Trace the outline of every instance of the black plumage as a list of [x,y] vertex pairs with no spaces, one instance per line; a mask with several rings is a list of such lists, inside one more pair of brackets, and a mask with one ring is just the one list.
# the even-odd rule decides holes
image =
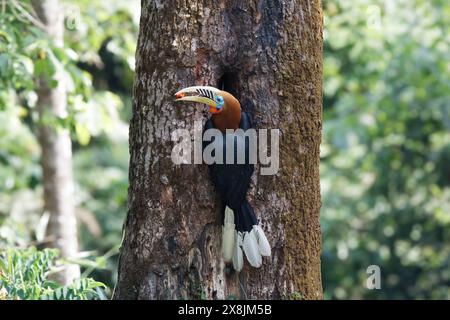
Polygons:
[[[209,170],[211,179],[216,189],[220,195],[222,203],[222,220],[224,217],[225,207],[228,206],[234,211],[234,215],[236,230],[242,232],[248,232],[252,230],[253,226],[258,224],[253,209],[246,199],[246,196],[251,182],[251,178],[254,171],[254,165],[250,160],[249,148],[250,139],[246,139],[237,135],[227,136],[227,133],[222,133],[222,139],[218,141],[203,142],[203,149],[208,145],[212,143],[217,143],[216,148],[223,147],[223,164],[213,164],[209,165]],[[234,138],[234,164],[226,164],[226,138]],[[245,112],[241,112],[241,119],[239,127],[245,131],[252,128],[252,125],[249,117]],[[245,160],[243,164],[237,164],[238,153],[243,151],[245,149]],[[204,131],[214,128],[213,121],[209,118],[204,127]],[[238,148],[238,144],[245,143],[245,148]]]

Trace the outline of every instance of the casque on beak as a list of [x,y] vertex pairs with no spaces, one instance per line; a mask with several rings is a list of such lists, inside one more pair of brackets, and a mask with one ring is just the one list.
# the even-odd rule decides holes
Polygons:
[[211,114],[218,114],[223,110],[217,108],[217,104],[215,100],[215,96],[219,94],[220,90],[217,89],[217,88],[205,86],[194,86],[192,87],[185,88],[179,91],[175,95],[175,101],[188,101],[200,103],[205,104],[209,106],[209,110]]

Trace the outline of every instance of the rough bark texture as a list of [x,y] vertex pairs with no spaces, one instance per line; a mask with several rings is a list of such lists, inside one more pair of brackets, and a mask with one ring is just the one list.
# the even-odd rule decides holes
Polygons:
[[[322,299],[320,267],[321,235],[319,222],[320,200],[319,171],[319,150],[322,122],[322,14],[320,0],[186,1],[182,0],[160,1],[143,0],[141,26],[137,54],[137,71],[134,92],[133,116],[130,128],[130,168],[129,211],[124,227],[124,234],[115,299],[170,299],[191,298],[223,299],[232,296],[245,299]],[[281,130],[280,171],[276,176],[262,176],[255,172],[249,198],[272,246],[272,257],[263,259],[263,268],[255,269],[246,265],[239,275],[224,266],[220,252],[221,231],[218,199],[208,178],[206,165],[174,165],[170,157],[172,148],[171,133],[178,128],[193,128],[194,120],[206,120],[207,112],[195,106],[175,104],[172,96],[179,88],[192,85],[223,86],[240,100],[243,109],[251,115],[257,128],[277,128]]]
[[[77,227],[74,207],[73,194],[72,159],[71,140],[68,130],[42,124],[40,128],[39,139],[42,151],[42,162],[44,193],[44,210],[50,214],[47,236],[51,241],[48,246],[58,248],[63,258],[73,258],[78,251]],[[63,70],[57,70],[54,78],[59,82],[56,88],[50,88],[45,79],[40,79],[38,94],[38,105],[40,118],[51,117],[65,117],[67,113],[67,95],[65,87]],[[64,17],[62,9],[58,0],[33,0],[32,4],[39,18],[46,28],[47,33],[56,46],[63,46],[64,22]],[[80,276],[79,265],[66,265],[64,270],[55,275],[55,279],[62,284],[68,284]]]

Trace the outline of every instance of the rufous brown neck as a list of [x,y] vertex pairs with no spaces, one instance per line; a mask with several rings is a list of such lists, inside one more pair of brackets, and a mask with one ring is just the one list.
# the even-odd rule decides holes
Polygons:
[[241,117],[241,109],[239,101],[230,94],[226,92],[222,91],[221,94],[223,97],[225,102],[223,108],[223,109],[220,113],[212,115],[212,120],[215,128],[223,132],[227,129],[231,129],[235,130],[239,128]]

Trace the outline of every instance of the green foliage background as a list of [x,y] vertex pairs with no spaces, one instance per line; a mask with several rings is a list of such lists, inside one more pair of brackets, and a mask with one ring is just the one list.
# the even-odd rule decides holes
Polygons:
[[48,279],[51,272],[57,270],[55,267],[55,262],[58,256],[57,250],[53,249],[46,249],[39,251],[32,247],[25,249],[13,249],[3,250],[0,254],[0,300],[94,300],[106,299],[105,293],[101,290],[105,285],[90,278],[84,278],[75,280],[72,284],[65,286],[61,286]]
[[[341,1],[325,1],[324,122],[324,142],[322,146],[322,183],[323,199],[322,222],[324,243],[323,256],[323,281],[326,298],[356,298],[393,299],[418,298],[450,299],[450,116],[450,5],[449,1],[391,0],[379,1],[371,0]],[[366,269],[371,264],[381,266],[381,290],[369,290],[365,289]]]
[[[321,174],[323,201],[322,211],[323,247],[322,266],[325,297],[331,299],[354,298],[394,299],[411,298],[450,298],[450,47],[450,3],[445,0],[324,0],[325,25],[324,38],[324,131]],[[135,47],[138,38],[139,0],[109,2],[101,0],[64,1],[66,17],[66,36],[64,49],[55,48],[35,23],[7,0],[0,0],[0,22],[0,250],[3,263],[0,275],[0,286],[7,287],[12,297],[25,298],[44,298],[43,292],[60,292],[54,298],[99,298],[93,277],[112,288],[115,282],[118,248],[121,241],[121,229],[126,210],[128,159],[127,123],[130,117]],[[48,252],[36,251],[33,246],[41,248],[45,240],[46,214],[42,212],[42,179],[39,163],[40,151],[36,137],[36,78],[41,75],[52,79],[55,68],[65,69],[68,84],[70,115],[64,119],[44,119],[57,127],[62,125],[71,129],[73,140],[77,211],[82,252],[77,262],[81,264],[85,283],[73,288],[58,288],[42,280],[60,261]],[[368,265],[380,265],[382,278],[382,290],[368,290],[365,285]],[[23,283],[6,266],[7,257],[14,257],[23,274],[35,274]],[[29,1],[16,1],[26,12],[30,11]],[[28,295],[23,295],[23,287],[31,288]]]
[[[131,94],[134,72],[134,58],[140,9],[138,0],[111,3],[99,0],[62,1],[65,15],[65,39],[64,48],[56,48],[34,20],[30,1],[18,1],[0,0],[0,120],[2,124],[0,128],[0,248],[25,248],[32,246],[42,247],[45,243],[45,229],[48,216],[42,212],[42,179],[39,161],[40,149],[37,140],[38,120],[36,106],[37,97],[36,88],[38,76],[45,76],[51,81],[57,68],[64,68],[68,93],[69,117],[62,119],[49,118],[44,120],[56,127],[61,126],[70,128],[73,137],[74,171],[76,194],[77,217],[79,222],[79,240],[82,251],[76,261],[82,266],[83,278],[92,277],[107,284],[111,289],[115,281],[118,249],[121,241],[121,228],[126,212],[128,157],[128,122],[131,112]],[[26,255],[18,254],[18,258],[25,265]],[[57,259],[49,268],[63,262]],[[36,298],[35,294],[27,298]]]

